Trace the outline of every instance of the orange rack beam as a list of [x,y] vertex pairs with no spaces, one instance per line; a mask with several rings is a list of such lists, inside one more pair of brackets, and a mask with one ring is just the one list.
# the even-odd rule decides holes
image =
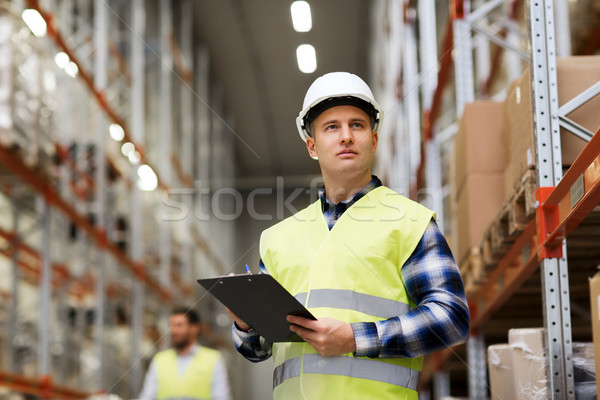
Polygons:
[[[471,331],[477,331],[482,328],[484,323],[489,320],[495,311],[500,308],[523,283],[539,266],[537,255],[537,243],[534,239],[536,228],[535,220],[530,220],[524,231],[485,282],[478,291],[468,300],[471,305]],[[524,254],[529,254],[526,260],[522,260]]]
[[111,254],[163,298],[167,301],[170,297],[169,292],[161,287],[154,279],[146,275],[143,266],[136,263],[124,254],[116,245],[108,240],[104,231],[100,229],[96,229],[86,218],[78,213],[75,208],[59,195],[49,183],[41,179],[39,175],[29,168],[14,154],[5,148],[0,147],[0,163],[7,167],[25,183],[27,184],[40,194],[44,196],[47,202],[62,212],[74,224],[79,228],[87,233],[96,242],[99,247],[107,249]]
[[47,399],[78,400],[87,398],[93,394],[69,388],[62,386],[54,385],[49,377],[35,378],[31,378],[0,370],[0,386],[8,388],[16,392],[35,396]]
[[[0,242],[0,253],[10,258],[16,250],[19,255],[17,263],[21,269],[25,274],[24,279],[32,284],[38,284],[40,273],[40,267],[42,258],[38,251],[23,242],[18,242],[15,247],[11,245],[14,238],[14,232],[10,232],[0,229],[0,238],[4,239],[5,243]],[[85,295],[93,293],[93,284],[86,284],[92,278],[88,274],[82,277],[72,281],[68,292],[81,300]],[[53,287],[57,288],[61,286],[72,278],[66,265],[59,263],[52,264],[53,278]],[[113,292],[107,288],[106,290],[109,295]]]
[[548,227],[549,231],[544,239],[544,247],[554,247],[559,245],[565,237],[577,227],[582,221],[600,202],[600,130],[592,138],[555,188],[550,194],[544,203],[543,208],[556,210],[557,214],[555,218],[556,223]]

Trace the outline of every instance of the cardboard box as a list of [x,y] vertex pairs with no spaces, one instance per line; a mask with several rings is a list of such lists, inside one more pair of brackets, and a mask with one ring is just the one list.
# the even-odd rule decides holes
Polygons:
[[[531,87],[529,69],[526,69],[521,77],[510,86],[505,103],[506,133],[507,140],[506,147],[508,151],[506,175],[506,187],[507,193],[511,192],[526,170],[535,167],[535,155],[533,139],[533,116],[531,96]],[[600,80],[600,56],[581,56],[557,59],[558,102],[559,107],[596,82]],[[597,111],[600,107],[600,95],[596,97],[572,112],[568,117],[594,133],[600,128],[600,115]],[[585,146],[586,142],[565,130],[561,129],[562,164],[566,166],[571,165]]]
[[511,354],[513,370],[513,379],[515,386],[515,400],[537,400],[543,398],[547,398],[546,375],[546,367],[547,361],[545,353],[544,332],[544,328],[531,328],[527,329],[513,329],[509,330],[509,345],[511,349]]
[[589,280],[590,290],[591,314],[593,337],[594,353],[596,377],[597,377],[596,381],[597,393],[600,393],[600,375],[600,272]]
[[455,176],[454,183],[456,192],[460,191],[468,175],[474,173],[500,173],[504,171],[506,165],[504,131],[504,105],[498,102],[490,101],[477,101],[465,105],[463,115],[459,123],[459,129],[455,138]]
[[487,352],[487,357],[491,398],[493,400],[510,400],[516,398],[515,391],[515,387],[513,378],[512,355],[511,347],[507,344],[497,344],[488,347]]
[[[600,56],[578,56],[574,57],[557,58],[557,65],[558,101],[561,106],[595,83],[600,81]],[[566,116],[591,131],[594,135],[600,127],[600,96],[596,96]],[[575,139],[569,139],[569,146],[563,146],[563,165],[571,165],[586,144],[586,142],[581,139],[576,138],[573,134],[561,129],[561,141],[564,140],[564,136],[567,135]]]
[[442,186],[454,184],[456,163],[455,160],[455,151],[453,146],[440,146],[439,150],[440,156],[440,160],[442,168],[441,174]]
[[497,173],[472,173],[467,176],[464,184],[458,194],[456,206],[456,249],[455,258],[460,264],[469,253],[470,248],[480,244],[484,232],[488,227],[500,209],[505,197],[503,182],[504,182],[503,172]]
[[505,101],[506,135],[506,139],[507,163],[505,173],[505,190],[507,194],[512,193],[516,184],[524,173],[535,165],[533,139],[533,122],[531,104],[531,94],[529,76],[529,70],[527,69],[522,76],[511,85]]
[[446,196],[443,200],[443,206],[445,219],[444,222],[444,228],[445,232],[444,235],[452,253],[455,258],[459,257],[458,256],[457,235],[458,237],[458,224],[457,220],[455,199],[451,196]]

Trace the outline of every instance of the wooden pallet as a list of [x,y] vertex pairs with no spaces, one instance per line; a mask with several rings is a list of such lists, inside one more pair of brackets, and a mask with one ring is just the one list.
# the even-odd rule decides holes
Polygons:
[[535,218],[535,204],[536,174],[534,170],[529,170],[524,174],[516,188],[514,193],[503,203],[502,207],[484,234],[481,245],[482,255],[484,264],[488,269],[493,268],[508,251],[511,247],[515,240],[523,231],[531,219]]
[[469,296],[476,293],[482,283],[484,283],[487,276],[487,272],[484,267],[482,259],[482,255],[480,247],[472,247],[468,254],[460,264],[459,268],[467,296]]
[[27,167],[34,168],[38,166],[37,147],[34,143],[28,143],[26,136],[22,135],[15,130],[8,132],[3,132],[3,137],[0,141],[0,146],[17,155]]
[[50,146],[43,148],[32,142],[27,145],[26,139],[14,130],[0,138],[0,147],[7,150],[16,155],[22,161],[24,165],[32,170],[40,177],[47,182],[53,182],[57,177],[57,173],[55,163],[55,157],[53,152],[49,150]]
[[489,228],[484,234],[481,243],[480,248],[481,246],[482,260],[483,264],[486,270],[490,270],[494,268],[499,262],[502,258],[500,254],[493,252],[492,247],[491,232]]
[[528,170],[523,176],[514,194],[508,200],[509,205],[508,224],[508,234],[515,237],[521,234],[529,221],[535,217],[535,208],[536,172],[533,170]]

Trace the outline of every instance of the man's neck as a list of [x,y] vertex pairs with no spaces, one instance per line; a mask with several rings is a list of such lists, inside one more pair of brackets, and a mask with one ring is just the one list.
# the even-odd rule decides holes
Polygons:
[[187,346],[182,349],[179,349],[175,348],[177,355],[182,357],[188,355],[196,344],[195,342],[190,342]]
[[328,200],[334,204],[338,204],[340,202],[351,198],[365,186],[370,182],[372,178],[370,169],[367,174],[361,174],[360,176],[342,177],[337,177],[334,179],[323,174],[325,189],[325,195]]

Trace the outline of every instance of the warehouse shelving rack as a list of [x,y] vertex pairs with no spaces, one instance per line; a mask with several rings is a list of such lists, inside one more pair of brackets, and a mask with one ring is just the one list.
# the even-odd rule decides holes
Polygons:
[[46,380],[33,379],[3,371],[0,371],[0,381],[4,387],[5,387],[16,392],[43,398],[53,398],[65,400],[85,399],[89,397],[90,393],[87,392],[50,384],[50,382]]
[[[81,197],[68,189],[65,167],[61,167],[57,178],[61,184],[58,188],[21,160],[17,154],[0,146],[0,163],[5,172],[10,170],[10,183],[5,188],[14,205],[13,231],[2,231],[3,254],[13,259],[13,290],[10,327],[12,334],[16,332],[19,301],[16,288],[25,277],[40,287],[40,304],[38,360],[38,378],[5,371],[1,373],[0,386],[43,397],[82,398],[90,394],[55,384],[50,377],[50,332],[51,298],[63,293],[82,298],[92,294],[96,297],[94,327],[95,353],[99,360],[106,356],[105,323],[114,306],[110,301],[116,291],[129,290],[132,297],[132,337],[143,338],[143,315],[151,300],[160,309],[162,328],[165,333],[169,307],[173,301],[192,303],[192,283],[198,271],[192,268],[193,264],[212,269],[206,273],[225,273],[229,263],[208,239],[211,229],[210,223],[189,218],[176,224],[160,224],[155,240],[158,245],[158,273],[154,273],[144,264],[145,250],[143,246],[144,217],[141,205],[146,201],[158,203],[157,195],[150,199],[135,187],[138,166],[158,160],[158,168],[154,168],[161,194],[170,195],[172,188],[182,187],[189,192],[194,189],[194,177],[205,182],[215,182],[231,178],[232,169],[211,169],[211,147],[220,147],[226,151],[233,145],[224,136],[210,133],[222,129],[224,111],[218,100],[208,101],[211,88],[208,51],[192,42],[192,1],[178,2],[180,17],[179,31],[174,32],[171,1],[158,1],[158,50],[151,50],[158,60],[159,89],[158,128],[146,126],[144,83],[148,62],[145,24],[147,4],[138,0],[131,2],[118,0],[89,2],[28,0],[14,2],[13,6],[19,11],[26,7],[38,10],[47,24],[48,39],[40,39],[56,51],[64,52],[77,68],[77,78],[88,90],[72,102],[94,100],[93,131],[86,139],[95,146],[95,171],[84,175],[91,188],[92,201],[82,205]],[[78,240],[88,254],[93,270],[80,277],[70,276],[68,265],[50,261],[52,226],[71,224],[83,233]],[[110,187],[105,174],[108,165],[129,190],[132,206],[130,250],[126,253],[116,241],[113,230],[106,222],[109,214],[107,192]],[[22,196],[36,199],[41,248],[37,249],[24,242],[24,234],[18,222]],[[107,146],[110,122],[123,128],[123,143],[133,143],[139,157],[137,166],[121,162]],[[129,394],[135,395],[141,384],[142,373],[140,340],[133,340],[131,352],[132,367]],[[111,390],[101,361],[94,375],[96,382],[84,386],[94,391]],[[160,140],[155,147],[168,155],[160,157],[154,149],[143,145],[149,140],[144,133],[160,128]],[[128,289],[115,280],[115,265],[125,267],[134,286]],[[59,133],[57,151],[61,158],[68,157],[66,135]],[[173,229],[182,229],[190,239],[174,247]],[[169,101],[174,90],[179,92],[181,105],[179,113],[175,114]],[[131,60],[127,63],[119,47],[123,43],[130,43]],[[172,266],[174,257],[179,259],[184,268],[176,272]],[[74,169],[81,167],[82,159],[72,159],[69,164]],[[191,195],[184,198],[190,211],[193,205]],[[171,137],[175,122],[181,136]],[[74,80],[58,89],[78,85]],[[217,118],[210,113],[213,109],[221,112]],[[192,91],[198,96],[195,110]],[[194,164],[194,150],[200,155]],[[176,150],[171,147],[176,140],[179,145]],[[11,345],[11,359],[15,355]],[[222,248],[228,246],[223,239]]]
[[[487,381],[483,332],[486,323],[508,299],[539,267],[542,285],[542,300],[548,359],[548,390],[552,399],[574,399],[574,393],[570,305],[566,241],[568,235],[600,202],[600,137],[574,124],[566,115],[600,92],[599,82],[559,108],[557,98],[556,55],[570,55],[570,41],[567,3],[563,1],[527,1],[531,51],[523,50],[519,45],[518,35],[514,33],[514,17],[520,2],[499,0],[473,2],[456,0],[451,2],[450,14],[438,63],[436,45],[429,27],[435,26],[435,5],[429,1],[418,1],[412,12],[409,4],[406,21],[407,38],[415,37],[416,27],[414,16],[418,16],[420,43],[420,74],[413,77],[421,80],[422,98],[422,141],[421,162],[410,192],[415,197],[426,184],[433,187],[432,192],[439,197],[434,206],[440,207],[442,195],[450,191],[440,187],[439,166],[439,150],[456,132],[456,123],[445,129],[440,128],[439,114],[454,63],[456,115],[460,119],[464,105],[475,99],[476,88],[488,95],[491,81],[497,73],[496,65],[503,49],[509,53],[509,78],[516,78],[519,72],[520,58],[531,63],[533,109],[535,113],[534,133],[537,181],[537,203],[536,218],[530,222],[478,291],[468,299],[471,312],[471,335],[467,346],[469,394],[471,399],[487,399]],[[423,381],[433,378],[436,399],[449,393],[449,376],[441,370],[443,363],[455,353],[451,348],[429,357]],[[563,177],[559,127],[567,129],[589,143]],[[506,19],[489,25],[487,18],[490,12],[504,6]],[[416,65],[417,59],[408,46],[403,66]],[[491,58],[489,42],[500,46]],[[490,58],[497,61],[490,66]]]

